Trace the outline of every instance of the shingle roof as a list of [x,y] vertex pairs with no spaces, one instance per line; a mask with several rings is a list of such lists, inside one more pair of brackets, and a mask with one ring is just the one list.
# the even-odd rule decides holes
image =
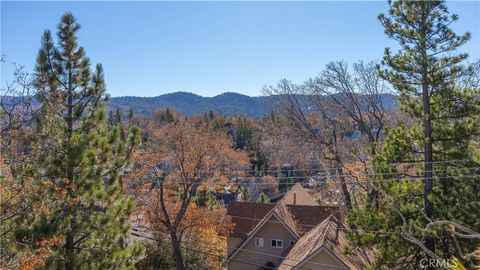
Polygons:
[[230,202],[227,207],[227,215],[231,216],[234,227],[233,231],[230,236],[233,237],[247,237],[249,234],[255,227],[275,206],[275,204],[249,203],[251,202]]
[[298,235],[303,235],[312,229],[332,214],[338,214],[339,218],[339,208],[331,206],[326,206],[294,205],[286,205],[287,209],[290,214],[293,221],[295,227],[294,230]]
[[327,249],[332,253],[350,269],[355,270],[365,269],[368,265],[372,264],[372,254],[359,249],[354,250],[355,254],[345,254],[344,251],[347,246],[351,246],[346,234],[346,226],[333,215],[331,215],[302,237],[299,240],[293,247],[277,269],[280,270],[289,270],[293,269],[303,261],[322,248],[322,247]]
[[339,207],[327,206],[291,205],[287,205],[282,203],[276,204],[267,204],[243,202],[233,202],[227,205],[227,213],[232,219],[234,226],[233,232],[229,235],[232,237],[239,237],[246,238],[255,227],[272,209],[299,237],[303,235],[312,229],[326,218],[333,213],[338,213]]
[[315,200],[300,183],[297,182],[296,184],[292,186],[292,187],[284,196],[279,202],[280,203],[281,202],[286,204],[307,205],[318,205],[318,204]]
[[331,214],[339,211],[339,207],[327,206],[319,206],[307,191],[297,182],[277,204],[267,204],[244,202],[232,202],[227,205],[227,215],[231,216],[234,224],[234,229],[230,236],[233,237],[239,237],[246,238],[259,222],[273,209],[290,228],[299,236],[301,236],[313,228]]

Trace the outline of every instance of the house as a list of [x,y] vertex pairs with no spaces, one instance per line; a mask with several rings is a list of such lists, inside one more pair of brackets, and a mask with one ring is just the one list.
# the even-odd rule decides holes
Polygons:
[[[232,219],[234,226],[232,233],[227,237],[228,257],[223,266],[231,270],[276,269],[280,267],[287,269],[307,269],[300,266],[305,264],[314,265],[310,269],[334,269],[321,266],[339,266],[345,269],[363,269],[352,267],[364,263],[363,259],[358,263],[350,257],[340,253],[347,242],[344,227],[341,222],[342,218],[339,207],[329,206],[319,206],[314,199],[300,184],[295,184],[277,204],[267,204],[239,202],[231,202],[227,208],[227,213]],[[327,229],[325,228],[337,228],[337,230]],[[342,238],[336,238],[336,234]],[[335,241],[341,241],[341,245]]]
[[349,131],[345,133],[345,137],[352,139],[356,139],[361,137],[362,134],[361,131]]

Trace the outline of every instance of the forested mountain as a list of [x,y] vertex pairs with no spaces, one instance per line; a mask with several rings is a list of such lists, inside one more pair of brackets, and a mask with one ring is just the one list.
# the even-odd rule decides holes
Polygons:
[[[131,96],[110,98],[109,109],[115,109],[119,107],[126,113],[131,106],[136,114],[149,114],[163,108],[171,108],[185,115],[191,115],[199,113],[204,113],[210,111],[219,112],[227,116],[240,115],[258,118],[263,116],[273,110],[275,107],[276,100],[274,96],[264,96],[252,97],[236,93],[228,92],[212,97],[203,97],[192,93],[184,92],[176,92],[153,97],[139,97]],[[398,106],[398,102],[395,96],[387,94],[382,95],[383,104],[387,110],[395,110]],[[299,99],[302,100],[301,96]]]

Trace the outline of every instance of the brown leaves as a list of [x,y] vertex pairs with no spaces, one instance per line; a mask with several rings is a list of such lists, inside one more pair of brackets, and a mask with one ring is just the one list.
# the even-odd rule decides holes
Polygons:
[[22,270],[31,270],[40,268],[45,266],[45,261],[49,256],[49,254],[52,248],[61,244],[65,239],[61,236],[56,236],[51,238],[42,240],[36,243],[37,248],[23,257],[20,261],[22,262]]

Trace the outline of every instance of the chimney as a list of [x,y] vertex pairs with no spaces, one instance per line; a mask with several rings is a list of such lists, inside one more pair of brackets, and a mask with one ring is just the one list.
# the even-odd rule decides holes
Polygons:
[[293,193],[293,205],[296,205],[296,193]]

